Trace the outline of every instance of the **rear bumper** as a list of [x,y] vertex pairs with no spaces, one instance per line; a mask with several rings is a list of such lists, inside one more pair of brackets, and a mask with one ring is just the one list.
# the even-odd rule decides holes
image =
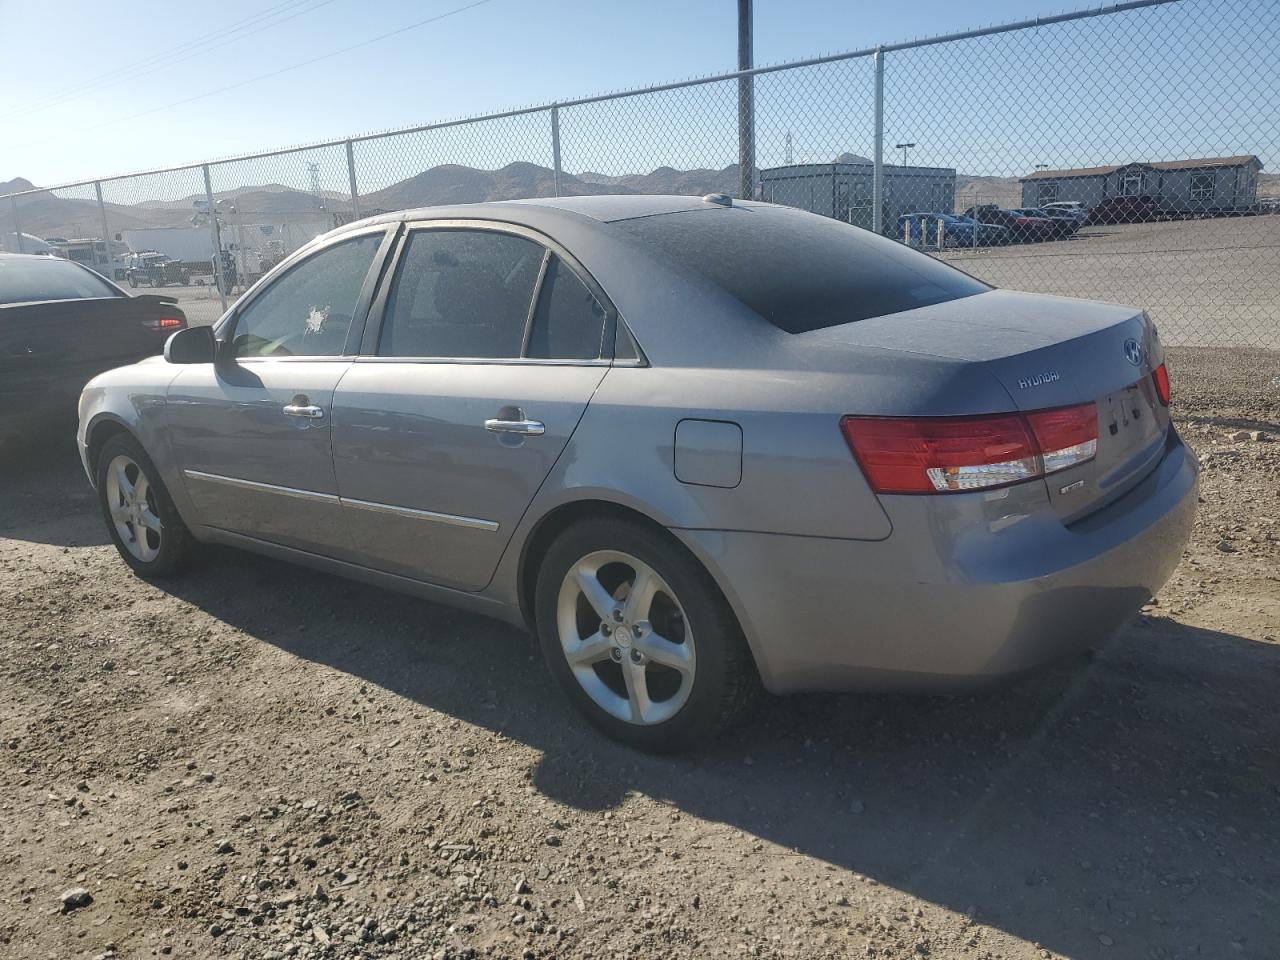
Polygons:
[[1063,526],[1048,503],[1042,486],[1031,484],[988,493],[935,497],[882,497],[895,529],[887,540],[873,542],[718,531],[674,531],[708,564],[739,616],[767,687],[774,692],[855,689],[955,689],[1014,675],[1088,647],[1106,638],[1164,584],[1178,563],[1191,530],[1197,499],[1199,467],[1194,456],[1171,431],[1167,455],[1145,480],[1119,500],[1071,527]]

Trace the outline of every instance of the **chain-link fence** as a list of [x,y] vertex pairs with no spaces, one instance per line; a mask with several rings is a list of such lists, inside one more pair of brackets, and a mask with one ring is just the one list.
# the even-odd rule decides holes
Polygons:
[[229,160],[0,196],[0,241],[6,249],[49,253],[79,260],[121,283],[175,294],[194,322],[211,322],[246,287],[304,242],[354,218],[408,207],[541,196],[623,193],[732,194],[795,206],[874,230],[932,253],[998,286],[1131,303],[1148,309],[1171,345],[1280,348],[1280,173],[1267,171],[1280,157],[1280,10],[1275,0],[1141,0],[1098,9],[806,61]]

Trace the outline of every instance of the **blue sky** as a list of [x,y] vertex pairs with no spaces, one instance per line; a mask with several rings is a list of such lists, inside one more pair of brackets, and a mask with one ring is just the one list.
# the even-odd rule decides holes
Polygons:
[[[125,5],[74,0],[58,5],[0,0],[0,182],[19,175],[46,184],[224,156],[730,70],[736,58],[735,0],[646,0],[642,3],[553,0],[475,0],[233,0],[133,0]],[[958,166],[963,172],[1017,173],[1037,162],[1061,165],[1169,155],[1275,151],[1273,119],[1261,144],[1248,118],[1276,108],[1276,53],[1255,39],[1275,27],[1275,5],[1267,0],[1224,0],[1243,24],[1209,47],[1192,43],[1205,3],[1185,3],[1125,16],[1128,24],[1094,22],[1049,36],[1043,31],[900,55],[887,61],[887,138],[918,141],[912,160]],[[756,0],[756,61],[765,64],[1097,5],[1083,2],[900,0],[892,4],[821,0]],[[724,86],[587,109],[563,118],[566,168],[622,174],[662,163],[715,166],[733,161],[732,89]],[[835,151],[870,151],[870,62],[860,61],[799,75],[762,78],[759,89],[761,165],[783,162],[788,132],[796,160],[828,160]],[[517,158],[546,162],[541,118],[425,140],[408,151],[370,146],[359,159],[374,188],[428,162],[456,161],[491,168]],[[247,182],[290,178],[265,163],[235,173]],[[336,158],[318,155],[325,187],[344,187]],[[1140,38],[1178,17],[1177,38],[1161,27],[1158,42]]]

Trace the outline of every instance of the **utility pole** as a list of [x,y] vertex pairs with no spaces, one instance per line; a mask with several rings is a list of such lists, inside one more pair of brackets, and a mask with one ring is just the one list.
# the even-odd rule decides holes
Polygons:
[[[754,82],[754,76],[738,78],[739,160],[740,178],[739,199],[754,199],[755,175]],[[738,0],[738,71],[753,70],[753,0]]]

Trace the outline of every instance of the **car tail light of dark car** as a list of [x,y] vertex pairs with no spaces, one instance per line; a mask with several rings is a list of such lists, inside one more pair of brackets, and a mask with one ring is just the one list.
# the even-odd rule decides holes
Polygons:
[[1097,445],[1097,417],[1095,404],[1088,404],[1030,412],[966,417],[934,417],[912,418],[846,416],[840,421],[844,437],[873,489],[878,493],[930,494],[988,489],[1036,479],[1094,458]]
[[153,330],[171,333],[186,326],[185,320],[178,317],[161,317],[159,318],[147,318],[142,321],[143,326]]
[[1159,400],[1166,407],[1170,405],[1171,401],[1171,388],[1170,381],[1166,365],[1162,363],[1152,372],[1152,377]]

